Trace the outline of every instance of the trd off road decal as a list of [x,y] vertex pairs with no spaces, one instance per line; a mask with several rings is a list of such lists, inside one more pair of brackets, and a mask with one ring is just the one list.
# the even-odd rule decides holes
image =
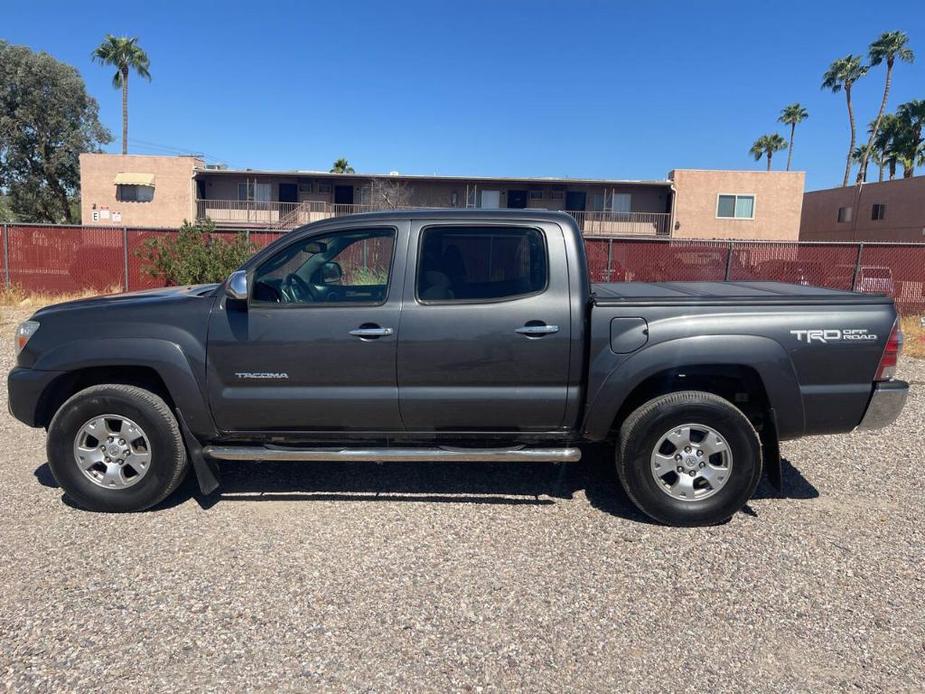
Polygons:
[[858,341],[862,342],[875,341],[879,338],[877,335],[869,332],[867,329],[807,329],[803,330],[791,330],[790,333],[795,336],[798,341],[809,343],[853,342]]

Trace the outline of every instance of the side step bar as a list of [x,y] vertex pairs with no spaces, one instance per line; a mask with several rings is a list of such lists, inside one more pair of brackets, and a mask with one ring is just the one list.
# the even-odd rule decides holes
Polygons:
[[340,461],[411,462],[422,461],[500,462],[578,462],[581,458],[581,451],[578,447],[556,448],[535,448],[489,449],[439,447],[435,448],[367,448],[363,449],[331,448],[303,448],[223,446],[208,446],[203,449],[203,455],[217,460],[270,462],[283,461],[308,462]]

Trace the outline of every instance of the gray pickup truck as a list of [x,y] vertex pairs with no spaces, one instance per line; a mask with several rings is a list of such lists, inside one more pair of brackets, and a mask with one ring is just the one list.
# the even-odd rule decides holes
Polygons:
[[323,221],[292,231],[255,255],[221,285],[169,288],[75,301],[42,309],[16,330],[17,364],[8,377],[11,414],[31,427],[46,427],[49,466],[68,497],[85,509],[134,512],[157,504],[175,489],[191,465],[205,494],[218,488],[220,461],[578,461],[585,442],[612,442],[617,474],[634,504],[663,524],[700,525],[725,521],[749,500],[763,472],[780,484],[779,440],[883,427],[897,418],[909,386],[893,378],[902,339],[891,298],[769,282],[693,282],[590,284],[581,232],[567,214],[526,210],[434,210],[365,214]]

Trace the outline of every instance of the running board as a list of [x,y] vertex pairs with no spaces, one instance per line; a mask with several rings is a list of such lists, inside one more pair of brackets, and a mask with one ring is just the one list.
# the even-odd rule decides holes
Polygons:
[[408,462],[427,461],[480,462],[578,462],[581,458],[581,451],[578,447],[558,448],[535,448],[489,449],[440,447],[436,448],[301,448],[222,446],[208,446],[203,449],[203,455],[217,460],[270,462],[283,461],[308,462],[343,461]]

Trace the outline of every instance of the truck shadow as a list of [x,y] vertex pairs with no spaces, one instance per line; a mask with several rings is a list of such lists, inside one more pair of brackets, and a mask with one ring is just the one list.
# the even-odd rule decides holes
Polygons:
[[[625,519],[647,523],[651,521],[637,510],[622,490],[612,464],[612,451],[605,446],[585,447],[582,461],[578,463],[384,463],[362,462],[338,463],[280,463],[226,462],[221,465],[221,489],[210,495],[201,495],[192,473],[175,493],[154,509],[159,510],[182,504],[192,497],[205,510],[221,502],[309,501],[408,502],[486,504],[533,506],[553,505],[558,500],[568,500],[583,489],[589,502],[597,509]],[[811,499],[819,495],[815,487],[789,461],[783,460],[783,494],[763,480],[753,498]],[[58,487],[46,463],[34,470],[37,480],[46,487]],[[743,512],[755,514],[747,505]]]

